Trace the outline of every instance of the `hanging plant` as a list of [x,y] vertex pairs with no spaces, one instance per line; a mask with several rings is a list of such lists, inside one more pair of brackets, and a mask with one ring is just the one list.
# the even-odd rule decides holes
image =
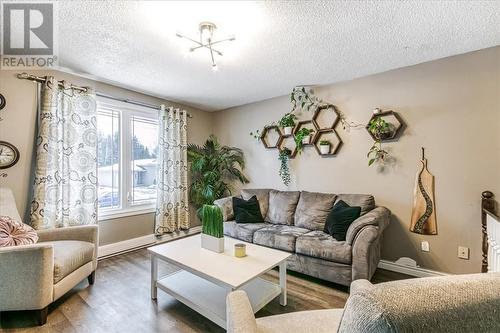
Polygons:
[[250,136],[252,136],[255,140],[259,141],[261,137],[261,132],[258,128],[257,130],[250,132]]
[[314,132],[314,130],[313,129],[305,128],[301,128],[300,130],[295,133],[294,138],[295,143],[296,143],[297,151],[299,154],[302,150],[304,144],[306,144],[310,143],[311,137]]
[[289,161],[291,154],[291,150],[287,148],[283,148],[279,153],[280,167],[279,171],[279,175],[283,181],[284,185],[288,186],[290,183],[291,179],[289,167]]
[[321,102],[317,97],[311,95],[307,92],[305,87],[294,87],[291,93],[290,100],[292,104],[294,111],[298,106],[302,110],[307,111],[316,110]]
[[[329,105],[323,102],[318,98],[312,95],[312,92],[308,92],[304,87],[295,87],[292,91],[290,98],[292,105],[294,111],[298,106],[301,110],[306,111],[315,110],[320,107],[325,107]],[[352,128],[358,128],[363,127],[365,125],[351,121],[350,122],[342,112],[337,110],[339,115],[339,119],[342,125],[343,129],[348,132]]]
[[389,154],[387,151],[382,148],[382,146],[381,141],[377,140],[370,149],[367,155],[368,159],[368,166],[370,166],[374,163],[376,162],[383,163],[386,158]]
[[380,117],[375,117],[370,121],[368,125],[368,129],[373,135],[377,140],[383,140],[391,136],[393,130],[393,126]]

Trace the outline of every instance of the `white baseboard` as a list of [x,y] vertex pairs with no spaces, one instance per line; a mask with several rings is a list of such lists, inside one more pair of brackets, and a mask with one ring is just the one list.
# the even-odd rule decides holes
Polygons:
[[400,273],[412,276],[419,277],[445,276],[450,274],[431,270],[419,267],[416,267],[399,264],[391,261],[385,260],[380,260],[378,267],[379,268]]
[[144,247],[169,241],[175,239],[180,238],[201,232],[201,226],[197,226],[184,231],[179,231],[167,234],[157,237],[153,234],[143,236],[127,240],[99,246],[98,253],[98,258],[102,258],[110,256],[116,254]]

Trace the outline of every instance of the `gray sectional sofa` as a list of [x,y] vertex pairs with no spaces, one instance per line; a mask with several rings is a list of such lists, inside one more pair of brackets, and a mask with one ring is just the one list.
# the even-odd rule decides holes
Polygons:
[[[370,279],[374,273],[380,259],[380,250],[382,234],[390,220],[390,211],[384,207],[376,207],[373,195],[355,194],[334,194],[292,191],[280,191],[268,189],[243,189],[240,196],[246,200],[256,194],[265,223],[236,223],[233,216],[232,197],[223,198],[213,202],[222,209],[224,220],[224,234],[228,236],[248,242],[274,248],[293,253],[292,257],[287,261],[288,269],[333,282],[348,286],[356,279]],[[352,206],[361,206],[361,216],[351,224],[347,232],[346,241],[338,241],[323,231],[326,218],[332,207],[339,199]]]

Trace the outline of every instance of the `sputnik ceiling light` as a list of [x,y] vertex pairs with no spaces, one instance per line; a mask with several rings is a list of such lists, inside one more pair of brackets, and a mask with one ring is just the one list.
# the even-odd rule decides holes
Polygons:
[[223,53],[213,48],[214,45],[224,42],[229,41],[234,41],[236,36],[232,36],[219,40],[213,40],[214,36],[214,33],[217,28],[215,24],[210,22],[201,22],[199,25],[199,30],[200,34],[199,41],[176,32],[177,37],[186,39],[196,44],[194,47],[189,48],[189,52],[193,52],[198,49],[207,48],[210,52],[211,60],[212,64],[212,68],[215,72],[217,69],[217,64],[215,60],[214,53],[220,56],[223,56]]

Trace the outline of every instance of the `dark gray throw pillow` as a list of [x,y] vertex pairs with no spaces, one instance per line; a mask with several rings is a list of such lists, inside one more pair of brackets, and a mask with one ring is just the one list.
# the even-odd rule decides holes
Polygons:
[[337,241],[346,241],[346,234],[349,227],[352,222],[359,218],[361,211],[361,207],[355,206],[352,207],[340,199],[333,207],[327,217],[325,225],[324,232],[329,234],[333,236]]
[[260,209],[259,202],[254,194],[250,199],[246,200],[236,197],[232,197],[233,203],[233,210],[236,223],[263,223],[264,221]]

